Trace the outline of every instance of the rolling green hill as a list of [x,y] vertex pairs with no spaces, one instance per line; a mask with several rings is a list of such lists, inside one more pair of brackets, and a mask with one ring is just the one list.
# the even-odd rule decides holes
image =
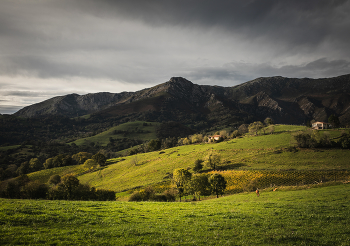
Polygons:
[[126,138],[143,140],[144,141],[154,139],[156,139],[156,129],[160,123],[154,122],[133,121],[135,122],[130,122],[126,123],[113,127],[108,130],[94,136],[85,138],[79,139],[73,142],[78,145],[85,144],[87,142],[91,142],[98,143],[103,146],[106,146],[109,142],[109,138],[117,139]]
[[[97,188],[109,189],[119,192],[135,189],[135,188],[169,182],[169,175],[175,168],[193,168],[195,159],[204,159],[211,150],[220,154],[222,163],[220,168],[221,170],[252,171],[273,171],[288,172],[292,171],[299,172],[313,172],[316,170],[326,170],[330,171],[339,170],[350,170],[350,165],[348,161],[350,157],[350,150],[336,149],[300,149],[296,151],[290,149],[289,147],[294,144],[292,134],[295,132],[304,128],[300,126],[294,126],[276,125],[274,134],[263,135],[259,136],[246,136],[219,143],[210,144],[206,143],[182,146],[159,151],[108,160],[109,165],[93,172],[83,174],[78,177],[81,182],[88,184]],[[55,172],[53,168],[49,175],[48,170],[29,174],[29,178],[36,179],[39,177],[43,181],[47,180]],[[328,134],[334,137],[341,135],[341,131],[335,130],[329,130]],[[70,168],[72,173],[79,174],[83,171],[77,171],[76,167],[66,167],[65,174]],[[210,171],[207,167],[203,171]],[[62,171],[57,170],[58,175]],[[45,176],[42,172],[47,172]]]

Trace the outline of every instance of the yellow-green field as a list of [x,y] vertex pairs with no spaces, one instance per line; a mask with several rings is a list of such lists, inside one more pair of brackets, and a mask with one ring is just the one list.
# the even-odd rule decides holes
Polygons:
[[[337,170],[350,170],[350,151],[341,149],[299,149],[295,152],[288,148],[294,144],[292,134],[296,131],[304,129],[304,127],[298,126],[294,126],[276,125],[274,134],[270,134],[258,136],[246,136],[219,143],[211,144],[206,143],[177,147],[160,151],[113,159],[108,160],[109,165],[92,172],[81,175],[77,178],[82,182],[98,188],[109,189],[120,192],[150,185],[155,185],[169,180],[168,176],[175,168],[192,168],[196,159],[204,159],[209,151],[214,151],[220,154],[222,158],[221,169],[237,171],[276,171],[283,172],[278,175],[286,175],[292,171],[302,171],[307,172],[301,175],[310,175],[306,173],[322,170],[334,171]],[[28,175],[32,179],[39,177],[43,181],[48,180],[51,174],[60,174],[61,170],[52,169],[38,172]],[[81,174],[83,171],[77,167],[66,167],[62,169],[66,173]],[[326,132],[333,137],[340,136],[341,131],[334,130]],[[322,175],[317,175],[314,180],[319,182]],[[297,178],[298,182],[302,183],[303,179]],[[210,171],[207,167],[203,171]],[[277,182],[271,182],[272,185]],[[345,173],[343,177],[347,177]]]

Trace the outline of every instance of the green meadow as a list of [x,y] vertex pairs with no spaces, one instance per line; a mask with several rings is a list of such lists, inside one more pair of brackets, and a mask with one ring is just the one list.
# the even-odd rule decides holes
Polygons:
[[[88,184],[97,188],[114,190],[116,192],[131,191],[137,188],[152,185],[161,185],[170,182],[169,175],[175,168],[193,168],[195,159],[204,159],[210,151],[218,152],[221,156],[222,163],[220,168],[225,170],[242,171],[246,170],[257,171],[305,171],[312,172],[316,170],[327,170],[331,171],[342,170],[350,170],[350,151],[336,148],[332,149],[297,149],[296,152],[289,148],[295,144],[292,135],[296,132],[306,128],[301,126],[276,125],[274,134],[268,134],[256,136],[246,136],[237,138],[219,143],[214,143],[210,144],[206,143],[181,146],[159,151],[112,159],[107,160],[108,166],[86,173],[82,166],[73,166],[56,169],[57,168],[32,173],[27,176],[34,180],[38,179],[46,183],[50,176],[54,174],[65,174],[70,173],[78,175],[79,180],[83,183]],[[341,131],[337,130],[330,131],[322,131],[321,135],[326,133],[335,138],[341,135]],[[204,172],[211,171],[207,168],[204,168]]]
[[1,245],[143,245],[350,245],[350,184],[342,184],[341,185],[290,191],[261,192],[259,198],[253,193],[244,193],[198,202],[167,203],[151,202],[116,202],[70,201],[20,200],[0,199],[0,231]]
[[[91,142],[98,143],[103,146],[106,146],[109,142],[110,137],[117,139],[125,138],[126,137],[132,139],[139,139],[144,141],[154,139],[156,139],[156,129],[159,125],[159,123],[153,122],[133,121],[135,122],[130,122],[119,125],[111,128],[103,132],[91,137],[83,138],[77,140],[72,143],[79,145],[81,145],[87,142]],[[147,122],[147,126],[142,125]]]
[[[276,133],[267,135],[257,136],[247,136],[214,144],[201,144],[182,146],[155,152],[140,154],[123,158],[118,158],[109,160],[110,165],[103,169],[79,176],[81,182],[89,184],[98,188],[112,189],[118,192],[127,190],[142,186],[152,185],[163,182],[167,179],[168,174],[173,172],[175,168],[192,168],[196,159],[204,159],[211,150],[220,153],[222,160],[221,169],[232,170],[307,170],[349,170],[350,164],[348,161],[350,157],[350,151],[341,149],[300,149],[296,152],[290,151],[289,148],[293,143],[292,132],[285,130],[285,126],[276,126]],[[137,157],[137,164],[133,161]],[[205,167],[203,171],[209,171]]]

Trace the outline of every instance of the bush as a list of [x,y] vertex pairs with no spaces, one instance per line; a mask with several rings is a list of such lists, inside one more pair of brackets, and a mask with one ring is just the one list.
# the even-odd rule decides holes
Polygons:
[[200,172],[198,171],[202,170],[203,166],[203,160],[199,159],[195,160],[193,171],[196,172]]
[[57,175],[53,175],[49,178],[48,182],[49,184],[56,185],[60,183],[61,182],[61,178],[60,175],[56,174]]
[[48,189],[47,185],[45,184],[43,184],[38,181],[34,181],[28,183],[24,186],[21,189],[21,196],[22,198],[33,199],[45,199],[47,195]]
[[136,191],[134,192],[133,193],[130,197],[128,201],[143,201],[142,198],[141,194],[139,193],[141,192]]

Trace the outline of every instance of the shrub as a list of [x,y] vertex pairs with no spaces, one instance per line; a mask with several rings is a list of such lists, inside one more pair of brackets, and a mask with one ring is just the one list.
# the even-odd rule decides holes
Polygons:
[[60,183],[61,182],[61,178],[60,175],[56,174],[57,175],[53,175],[49,178],[48,182],[49,184],[56,185]]
[[202,170],[203,166],[203,160],[199,159],[195,160],[193,171],[196,172],[200,172],[198,171]]
[[48,188],[46,184],[42,184],[37,180],[28,183],[24,186],[21,189],[21,196],[22,198],[33,199],[45,199],[48,191]]

